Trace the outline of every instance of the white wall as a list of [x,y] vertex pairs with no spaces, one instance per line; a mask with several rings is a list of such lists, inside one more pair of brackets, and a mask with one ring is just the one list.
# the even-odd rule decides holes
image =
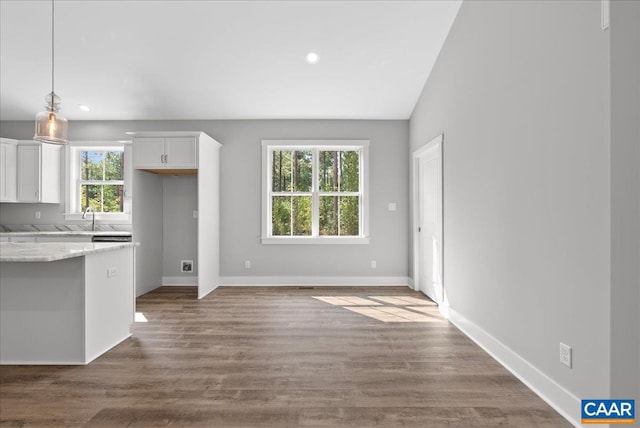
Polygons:
[[[579,420],[579,398],[609,396],[610,286],[610,238],[609,33],[600,29],[600,1],[468,1],[463,4],[410,121],[410,150],[414,150],[444,132],[444,233],[445,286],[454,318],[516,370],[535,388],[557,404],[567,417]],[[573,346],[573,369],[559,364],[559,342]]]
[[[136,295],[140,296],[162,285],[163,263],[163,188],[162,177],[154,174],[135,170],[133,174],[133,198],[135,202],[132,207],[133,215],[133,234],[132,238],[134,242],[139,242],[140,246],[136,248]],[[136,214],[136,210],[140,210],[142,206],[144,215]]]
[[[85,121],[69,123],[70,140],[118,140],[127,138],[124,131],[203,131],[222,143],[221,160],[221,275],[236,282],[259,281],[280,277],[304,277],[312,279],[319,277],[371,277],[399,279],[406,282],[408,251],[408,121],[314,120],[238,120],[234,121]],[[370,225],[371,241],[369,245],[350,245],[292,246],[264,245],[260,243],[261,187],[261,139],[370,139]],[[29,139],[33,132],[33,122],[1,122],[0,133],[3,137]],[[10,223],[33,217],[25,216],[35,208],[25,204],[14,205],[0,204],[0,222]],[[42,212],[41,223],[62,223],[63,205]],[[185,218],[175,224],[176,229],[190,228],[192,219]],[[389,202],[397,203],[397,212],[388,212],[387,206]],[[252,261],[252,269],[244,269],[244,260]],[[377,260],[377,269],[370,269],[370,260]],[[168,260],[163,269],[172,268],[174,260]]]

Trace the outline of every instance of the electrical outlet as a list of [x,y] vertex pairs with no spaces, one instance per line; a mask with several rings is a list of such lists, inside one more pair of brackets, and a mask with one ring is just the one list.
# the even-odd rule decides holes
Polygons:
[[376,269],[377,268],[377,264],[376,260],[371,260],[370,264],[372,269]]
[[245,269],[250,269],[251,267],[251,261],[247,260],[244,263]]
[[198,210],[194,210],[193,213],[193,218],[196,219],[198,218]]
[[118,271],[117,267],[111,267],[107,269],[107,277],[109,278],[117,276]]
[[181,272],[185,273],[189,273],[193,272],[193,260],[181,260]]
[[561,342],[560,345],[560,362],[566,366],[570,368],[572,368],[572,348],[568,345],[565,344]]
[[397,210],[397,206],[396,203],[389,203],[388,206],[388,211],[389,211],[393,212]]
[[41,212],[39,211],[35,211],[35,219],[40,219],[41,217]]

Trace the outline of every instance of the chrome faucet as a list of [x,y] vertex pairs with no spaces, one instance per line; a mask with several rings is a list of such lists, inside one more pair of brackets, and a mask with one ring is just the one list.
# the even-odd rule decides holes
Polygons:
[[86,219],[87,213],[90,212],[92,213],[92,231],[95,231],[95,211],[89,206],[87,206],[87,207],[82,215],[82,219]]

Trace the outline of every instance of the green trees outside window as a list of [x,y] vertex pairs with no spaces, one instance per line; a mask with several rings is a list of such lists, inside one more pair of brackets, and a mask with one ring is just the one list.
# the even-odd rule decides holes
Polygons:
[[319,151],[319,221],[319,235],[330,236],[359,236],[359,229],[360,197],[349,194],[359,192],[359,153],[355,151],[323,151]]
[[312,151],[287,151],[280,150],[273,151],[272,168],[272,191],[280,194],[272,197],[272,235],[277,236],[310,236],[312,232],[312,200],[311,196],[312,186]]
[[87,207],[91,207],[95,212],[123,212],[124,181],[123,176],[124,157],[122,151],[80,151],[80,178],[79,183],[80,189],[79,196],[80,200],[78,205],[83,212]]
[[270,152],[271,160],[271,236],[313,236],[314,215],[317,217],[317,236],[358,236],[360,232],[360,206],[361,202],[360,185],[360,152],[356,150],[333,150],[322,148],[315,148],[307,150],[274,150]]

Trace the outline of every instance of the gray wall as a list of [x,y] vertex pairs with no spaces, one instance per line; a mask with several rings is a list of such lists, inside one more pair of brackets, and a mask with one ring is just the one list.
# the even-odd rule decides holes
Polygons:
[[[163,183],[163,277],[182,277],[197,276],[198,262],[197,243],[198,238],[197,231],[197,218],[193,218],[193,211],[198,209],[197,186],[197,176],[165,176],[161,178]],[[189,274],[181,272],[181,260],[194,260],[193,273]],[[194,285],[197,280],[193,280]]]
[[[240,120],[236,121],[128,121],[72,122],[69,126],[71,140],[115,140],[126,139],[125,131],[203,131],[223,144],[221,154],[221,275],[226,277],[241,276],[275,277],[284,276],[407,276],[408,242],[408,121],[272,120]],[[297,246],[262,245],[259,239],[261,231],[261,139],[370,139],[370,230],[371,240],[369,245],[316,245]],[[30,139],[33,132],[33,122],[1,122],[0,135],[7,138]],[[33,218],[24,214],[34,210],[34,206],[22,205],[0,204],[0,218],[4,224]],[[63,205],[42,209],[42,223],[62,223]],[[193,219],[181,216],[172,220],[177,231],[192,227]],[[387,206],[389,202],[397,203],[397,212],[388,212]],[[252,261],[252,269],[244,269],[244,260]],[[370,269],[370,260],[377,260],[377,269]],[[165,271],[175,263],[171,260]]]
[[640,407],[640,2],[629,2],[613,1],[611,6],[611,216],[611,392],[614,397],[636,397],[636,416]]
[[[464,1],[434,69],[427,82],[410,121],[410,150],[414,150],[444,132],[444,286],[452,309],[577,397],[605,397],[609,394],[610,282],[610,252],[609,33],[600,29],[600,2],[592,1]],[[559,345],[561,341],[573,347],[573,370],[559,364]],[[574,417],[580,409],[569,409]]]

